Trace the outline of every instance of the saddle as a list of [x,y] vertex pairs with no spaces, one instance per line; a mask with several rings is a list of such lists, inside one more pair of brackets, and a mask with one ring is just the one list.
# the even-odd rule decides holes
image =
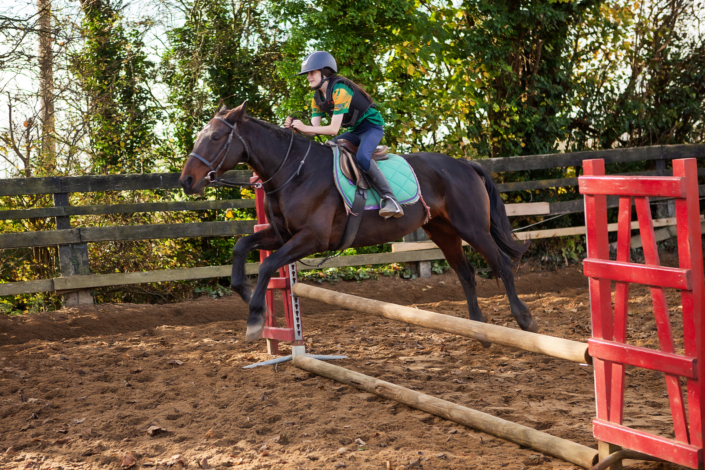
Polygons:
[[[358,164],[355,156],[358,150],[358,146],[356,146],[346,139],[337,139],[326,142],[326,145],[333,146],[337,146],[341,151],[341,170],[346,178],[354,183],[361,189],[366,190],[371,188],[365,177],[361,177],[361,170]],[[376,148],[372,155],[372,160],[380,161],[389,159],[387,146],[381,145]]]

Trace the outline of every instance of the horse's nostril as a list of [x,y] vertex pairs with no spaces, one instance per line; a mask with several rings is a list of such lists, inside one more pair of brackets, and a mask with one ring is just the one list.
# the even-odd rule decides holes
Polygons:
[[193,181],[193,177],[191,176],[189,176],[184,179],[181,180],[181,184],[184,189],[189,189],[192,187]]

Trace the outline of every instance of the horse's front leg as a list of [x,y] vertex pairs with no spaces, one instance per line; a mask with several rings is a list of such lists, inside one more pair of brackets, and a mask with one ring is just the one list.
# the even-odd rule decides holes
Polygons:
[[251,342],[260,338],[264,327],[266,310],[265,295],[270,280],[279,268],[323,249],[317,245],[317,238],[305,230],[297,233],[278,250],[264,260],[260,267],[256,288],[250,302],[250,311],[247,323],[247,330],[246,339]]
[[234,291],[237,292],[244,301],[249,304],[253,293],[253,288],[246,275],[245,267],[247,256],[250,252],[257,249],[264,250],[274,250],[280,248],[281,244],[278,240],[274,231],[271,226],[265,229],[248,236],[240,238],[235,245],[233,251],[233,263],[231,281],[231,286]]

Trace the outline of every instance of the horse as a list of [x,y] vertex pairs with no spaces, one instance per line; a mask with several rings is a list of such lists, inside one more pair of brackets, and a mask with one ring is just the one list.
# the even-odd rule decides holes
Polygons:
[[[201,194],[206,186],[216,177],[242,163],[248,164],[260,178],[267,195],[265,203],[270,219],[268,228],[239,239],[233,248],[232,288],[249,306],[246,336],[247,341],[259,340],[264,329],[266,308],[265,295],[269,281],[279,268],[313,254],[334,250],[340,245],[348,218],[347,210],[333,180],[333,157],[331,148],[294,132],[247,115],[247,101],[232,109],[222,106],[198,135],[192,153],[184,165],[179,181],[186,195]],[[405,216],[385,220],[372,210],[364,211],[360,226],[352,244],[352,248],[393,242],[421,227],[442,251],[451,268],[455,271],[466,296],[470,320],[487,322],[478,304],[474,269],[465,255],[462,245],[463,239],[484,257],[495,274],[504,283],[514,319],[522,330],[537,332],[538,325],[527,306],[517,295],[512,267],[528,247],[528,242],[518,243],[514,238],[499,191],[489,174],[480,166],[466,159],[456,159],[443,154],[420,152],[401,156],[411,165],[419,181],[422,200],[405,208]],[[246,256],[253,250],[274,251],[262,262],[254,291],[245,273]]]

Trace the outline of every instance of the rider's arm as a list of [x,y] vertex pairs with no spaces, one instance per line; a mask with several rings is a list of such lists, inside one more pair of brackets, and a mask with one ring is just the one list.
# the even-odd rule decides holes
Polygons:
[[331,123],[326,126],[321,126],[321,116],[312,117],[312,126],[307,126],[299,121],[296,125],[296,129],[304,133],[311,135],[329,135],[333,136],[337,135],[341,127],[344,116],[343,114],[339,114],[331,116]]
[[[312,126],[308,126],[312,128],[317,127],[321,127],[321,123],[322,117],[320,116],[313,116],[311,120]],[[317,135],[319,133],[309,131],[308,132],[304,132],[304,134],[308,135],[313,136]]]

